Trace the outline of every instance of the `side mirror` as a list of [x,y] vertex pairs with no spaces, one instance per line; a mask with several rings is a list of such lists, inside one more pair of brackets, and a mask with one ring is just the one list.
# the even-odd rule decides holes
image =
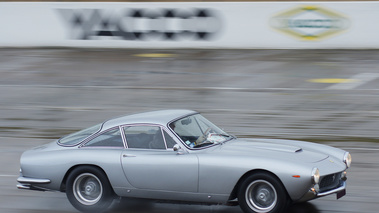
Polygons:
[[184,150],[179,146],[181,145],[175,144],[173,147],[173,149],[176,153],[177,151],[177,154],[184,154]]
[[174,152],[175,151],[178,151],[180,148],[181,147],[177,144],[176,143],[173,147]]

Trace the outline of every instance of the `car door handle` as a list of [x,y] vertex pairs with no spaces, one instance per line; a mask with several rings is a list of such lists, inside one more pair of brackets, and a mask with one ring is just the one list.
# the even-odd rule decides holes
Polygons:
[[135,155],[125,154],[123,154],[124,159],[126,157],[137,157]]

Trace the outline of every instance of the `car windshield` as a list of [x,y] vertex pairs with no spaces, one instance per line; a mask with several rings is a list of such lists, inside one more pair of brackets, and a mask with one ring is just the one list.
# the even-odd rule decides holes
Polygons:
[[58,142],[60,144],[68,146],[72,146],[77,144],[79,143],[91,135],[98,132],[100,129],[102,125],[103,124],[98,124],[96,125],[91,127],[74,133],[67,136],[62,137]]
[[197,148],[206,147],[211,145],[226,142],[234,137],[229,135],[228,134],[199,114],[195,114],[197,115],[192,115],[181,119],[176,121],[169,124],[169,126],[183,141],[188,147],[193,148]]

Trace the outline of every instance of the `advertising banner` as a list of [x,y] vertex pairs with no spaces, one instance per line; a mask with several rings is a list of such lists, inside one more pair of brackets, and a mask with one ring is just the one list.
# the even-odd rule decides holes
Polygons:
[[93,2],[37,2],[33,3],[19,2],[1,2],[0,7],[0,47],[94,47],[117,48],[242,48],[299,49],[306,48],[314,49],[323,48],[379,48],[379,28],[375,24],[379,19],[379,2],[193,2],[161,3],[143,2],[139,3]]

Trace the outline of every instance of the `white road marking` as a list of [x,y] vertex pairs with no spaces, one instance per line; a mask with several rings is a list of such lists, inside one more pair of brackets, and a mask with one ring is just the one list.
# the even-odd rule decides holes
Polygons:
[[261,87],[257,88],[241,87],[170,87],[148,86],[126,86],[96,85],[89,86],[83,85],[0,85],[0,88],[27,88],[25,89],[34,88],[50,88],[73,89],[78,89],[76,88],[85,89],[124,89],[147,90],[170,90],[193,91],[197,91],[201,90],[208,91],[226,91],[249,92],[314,92],[323,91],[331,89],[354,89],[359,92],[372,91],[374,92],[379,91],[379,88],[361,89],[356,89],[354,88],[370,81],[374,80],[379,77],[379,73],[377,74],[371,73],[367,73],[371,75],[371,79],[365,81],[356,79],[350,83],[343,83],[333,84],[332,86],[325,88],[276,88],[270,87],[272,88]]
[[351,81],[347,83],[338,83],[331,86],[326,89],[346,90],[349,89],[353,89],[365,84],[378,78],[379,78],[379,73],[360,73],[356,75],[355,75],[350,78]]
[[18,177],[18,175],[0,175],[0,177]]

